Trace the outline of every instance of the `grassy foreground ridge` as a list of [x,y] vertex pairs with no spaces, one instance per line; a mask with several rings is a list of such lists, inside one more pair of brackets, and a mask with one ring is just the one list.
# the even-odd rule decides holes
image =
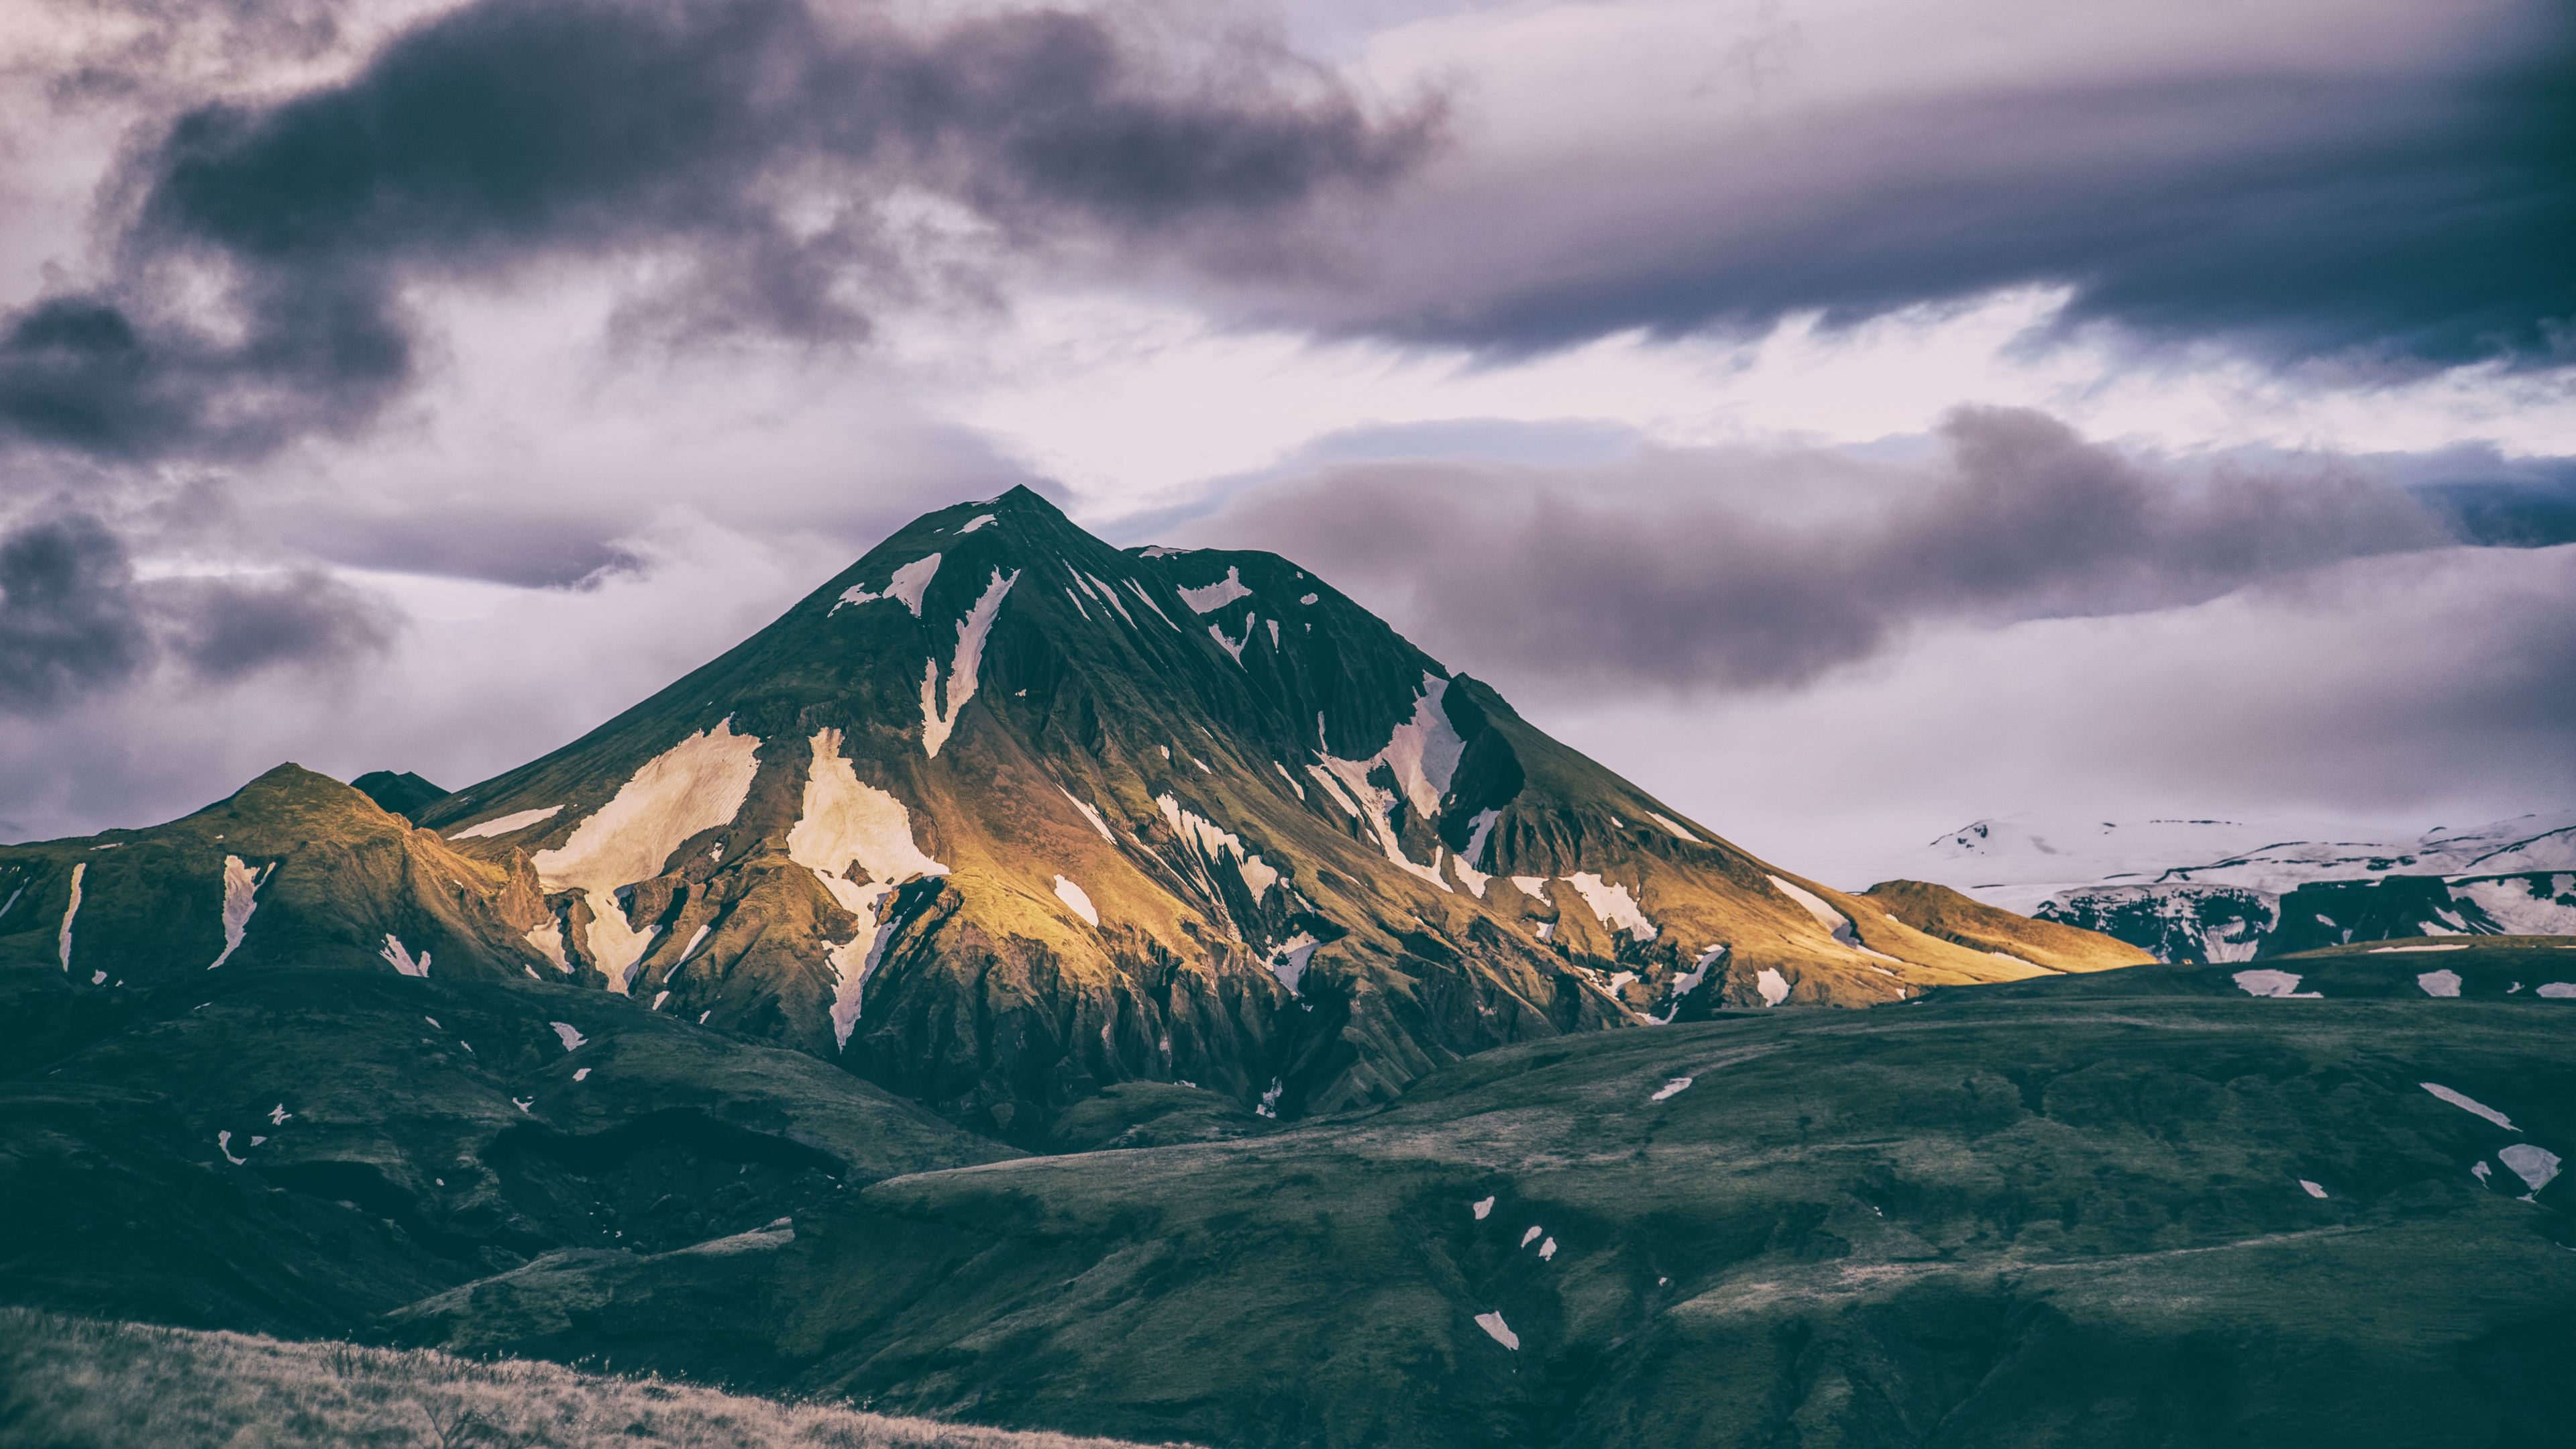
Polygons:
[[1118,1449],[1122,1442],[1041,1432],[1012,1432],[750,1397],[653,1378],[624,1378],[529,1361],[475,1362],[428,1350],[389,1350],[334,1343],[291,1343],[259,1336],[74,1319],[19,1309],[0,1309],[0,1444],[19,1449],[174,1449],[178,1446],[433,1446],[438,1449],[472,1446],[687,1446],[691,1449]]

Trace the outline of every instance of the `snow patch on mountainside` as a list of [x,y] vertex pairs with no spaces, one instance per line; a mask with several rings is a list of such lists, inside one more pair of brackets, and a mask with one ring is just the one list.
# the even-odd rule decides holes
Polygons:
[[535,950],[561,972],[569,973],[574,969],[568,957],[561,921],[551,919],[524,932],[523,939]]
[[1469,838],[1459,854],[1452,858],[1452,870],[1478,900],[1484,899],[1487,886],[1493,878],[1490,873],[1476,869],[1472,863],[1482,859],[1490,836],[1501,813],[1498,809],[1489,808],[1472,817]]
[[1835,940],[1854,947],[1860,945],[1854,927],[1847,916],[1824,899],[1777,875],[1766,875],[1767,879],[1783,894],[1806,910],[1813,918],[1826,927]]
[[212,970],[224,964],[243,942],[248,924],[257,905],[256,892],[275,867],[274,863],[255,871],[239,857],[228,854],[225,858],[222,880],[222,923],[224,938],[223,948],[207,969]]
[[73,947],[75,921],[82,903],[86,863],[74,864],[70,880],[68,900],[58,928],[58,955],[63,972],[69,973]]
[[1427,820],[1437,814],[1464,751],[1464,743],[1449,720],[1443,702],[1448,682],[1425,672],[1412,717],[1394,728],[1389,744],[1367,763],[1386,763],[1394,773],[1400,789],[1419,817]]
[[934,552],[894,570],[883,592],[870,591],[863,586],[854,586],[843,593],[826,614],[836,614],[842,607],[884,600],[900,601],[917,618],[921,616],[924,596],[941,563],[942,554]]
[[1664,1017],[1653,1019],[1667,1025],[1676,1018],[1683,1000],[1702,986],[1711,967],[1729,955],[1730,947],[1724,944],[1711,944],[1694,960],[1691,969],[1676,976],[1668,987],[1669,1006]]
[[515,832],[552,818],[564,809],[562,804],[525,810],[485,820],[447,833],[445,837],[450,841],[492,837]]
[[921,696],[924,747],[928,757],[935,758],[953,731],[963,708],[977,693],[980,661],[986,639],[1006,596],[1020,574],[1016,569],[1006,577],[996,568],[983,594],[957,627],[958,641],[946,685],[944,711],[940,705],[940,672],[936,657],[927,661]]
[[1655,940],[1660,931],[1646,916],[1625,885],[1609,883],[1596,873],[1579,872],[1564,878],[1607,929],[1627,931],[1635,941],[1642,943]]
[[843,733],[836,727],[823,727],[809,738],[811,755],[798,818],[787,837],[789,859],[816,872],[839,900],[852,885],[844,873],[855,862],[871,880],[896,884],[920,877],[948,874],[948,868],[922,851],[915,840],[907,808],[894,795],[858,779],[853,762],[842,753]]
[[[809,869],[838,905],[858,919],[859,928],[848,941],[827,944],[827,955],[836,973],[835,1001],[831,1009],[837,1044],[844,1047],[859,1017],[864,983],[878,956],[884,924],[878,913],[897,885],[916,878],[948,874],[948,868],[921,851],[914,838],[907,808],[891,794],[858,779],[853,763],[842,753],[843,735],[837,728],[823,727],[810,738],[811,756],[798,817],[786,840],[790,860]],[[863,882],[849,878],[854,865],[867,879]]]
[[1204,615],[1215,611],[1236,600],[1250,596],[1252,592],[1240,579],[1238,566],[1228,566],[1225,579],[1199,588],[1179,588],[1175,591],[1193,612]]
[[424,950],[416,959],[397,936],[387,933],[384,937],[384,944],[379,953],[399,974],[416,977],[426,977],[429,973],[432,955]]
[[1078,884],[1058,873],[1053,879],[1053,890],[1058,899],[1087,923],[1095,927],[1099,925],[1099,916],[1089,897]]
[[1176,835],[1195,846],[1205,862],[1212,865],[1220,859],[1232,857],[1244,883],[1256,901],[1266,896],[1279,880],[1279,872],[1246,847],[1241,838],[1179,804],[1175,796],[1167,793],[1156,796],[1157,806]]
[[1134,617],[1116,593],[1112,586],[1097,576],[1077,572],[1077,582],[1085,582],[1096,591],[1095,596],[1116,610],[1120,616],[1132,627],[1137,626]]
[[2284,999],[2321,999],[2321,992],[2301,992],[2297,990],[2303,978],[2300,974],[2276,970],[2257,969],[2235,973],[2232,979],[2239,988],[2251,996]]
[[2509,1130],[2520,1132],[2506,1115],[2450,1087],[2426,1081],[2418,1083],[2420,1087],[2437,1098],[2488,1120]]
[[1177,630],[1181,628],[1160,606],[1137,581],[1131,579],[1124,581],[1133,594],[1167,624]]
[[[1418,820],[1435,818],[1465,748],[1447,717],[1443,701],[1448,682],[1426,672],[1410,718],[1394,727],[1388,744],[1365,759],[1344,759],[1319,749],[1320,777],[1338,780],[1352,799],[1340,802],[1368,821],[1388,862],[1447,893],[1451,888],[1440,872],[1440,850],[1428,866],[1414,861],[1404,854],[1392,816],[1399,798],[1411,806]],[[1383,764],[1396,780],[1397,794],[1371,782],[1369,775]]]
[[1493,876],[1475,867],[1483,860],[1490,837],[1500,817],[1500,809],[1488,808],[1471,817],[1469,838],[1461,851],[1453,860],[1453,869],[1478,899],[1483,899],[1486,885]]
[[1258,621],[1247,615],[1244,628],[1244,636],[1240,639],[1229,638],[1218,624],[1208,625],[1208,632],[1212,638],[1238,665],[1242,666],[1242,654],[1251,637],[1254,626]]
[[1345,792],[1334,773],[1319,764],[1310,764],[1305,767],[1308,773],[1315,778],[1328,797],[1353,818],[1363,818],[1365,811]]
[[2469,880],[2455,884],[2452,893],[2455,899],[2472,902],[2499,927],[2509,934],[2542,935],[2576,934],[2576,874],[2561,873],[2542,880],[2526,877]]
[[594,917],[585,942],[594,965],[607,977],[611,990],[624,993],[635,965],[659,927],[635,930],[615,896],[621,888],[659,876],[678,847],[693,835],[731,822],[742,808],[757,770],[758,737],[733,733],[730,716],[711,729],[691,735],[642,766],[603,807],[583,820],[560,847],[536,853],[532,860],[545,890],[582,890]]
[[1070,790],[1059,785],[1060,791],[1104,841],[1116,845],[1115,837],[1096,808],[1072,794]]
[[1292,995],[1299,993],[1303,975],[1312,956],[1322,943],[1309,932],[1300,931],[1272,950],[1267,960],[1268,967]]
[[2556,1154],[2533,1144],[2516,1143],[2499,1150],[2496,1156],[2528,1185],[2526,1200],[2533,1198],[2559,1174],[2562,1159]]
[[1647,810],[1647,815],[1668,832],[1681,840],[1695,844],[1704,843],[1686,827],[1671,818],[1652,810]]

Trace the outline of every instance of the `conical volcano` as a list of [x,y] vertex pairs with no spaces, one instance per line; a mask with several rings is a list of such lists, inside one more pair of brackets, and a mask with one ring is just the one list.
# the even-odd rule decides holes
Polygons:
[[1769,867],[1519,718],[1494,690],[1435,661],[1323,580],[1267,552],[1112,548],[1027,489],[920,517],[742,644],[563,749],[425,807],[420,820],[469,855],[531,863],[555,923],[531,933],[552,970],[629,994],[656,1010],[766,1037],[836,1060],[965,1124],[1027,1138],[1067,1104],[1123,1079],[1179,1080],[1290,1116],[1382,1100],[1443,1061],[1501,1043],[1589,1028],[1650,1025],[1723,1005],[1870,1004],[1934,984],[2030,975],[2044,967],[1916,932],[1883,909]]

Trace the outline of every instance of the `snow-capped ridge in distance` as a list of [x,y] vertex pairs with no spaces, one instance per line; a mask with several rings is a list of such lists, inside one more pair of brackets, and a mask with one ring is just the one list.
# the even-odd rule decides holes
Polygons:
[[2403,936],[2576,933],[2576,810],[2529,813],[2470,827],[2439,826],[2410,836],[2317,822],[2175,816],[2122,823],[2018,816],[1980,820],[1938,838],[1899,868],[1908,875],[1949,884],[1990,905],[2109,933],[2177,960],[2235,961],[2306,947]]

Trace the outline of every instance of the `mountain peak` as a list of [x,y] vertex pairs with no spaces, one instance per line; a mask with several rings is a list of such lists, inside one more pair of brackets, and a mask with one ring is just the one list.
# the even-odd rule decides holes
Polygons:
[[924,514],[744,643],[560,751],[424,807],[419,820],[492,865],[529,862],[578,976],[670,1011],[800,1046],[971,1125],[1036,1142],[1061,1109],[1118,1080],[1187,1081],[1284,1116],[1380,1101],[1435,1063],[1510,1040],[1791,1000],[1857,1003],[2039,970],[1935,937],[1762,863],[1519,718],[1491,689],[1451,671],[1292,560],[1259,551],[1113,548],[1026,487]]

